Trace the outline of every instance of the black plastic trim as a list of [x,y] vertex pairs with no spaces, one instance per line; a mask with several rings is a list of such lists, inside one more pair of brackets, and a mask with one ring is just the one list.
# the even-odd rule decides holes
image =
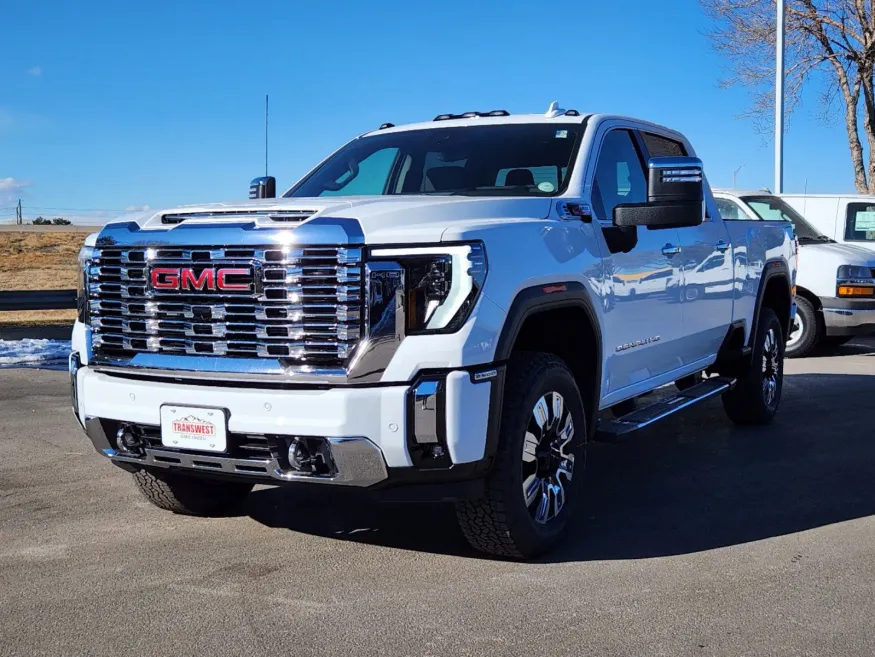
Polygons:
[[[589,400],[589,410],[588,427],[595,428],[601,392],[603,341],[597,313],[587,290],[583,284],[575,281],[570,282],[556,281],[548,284],[527,288],[519,292],[508,311],[504,326],[498,340],[495,358],[496,362],[505,362],[509,359],[521,329],[526,319],[540,312],[573,307],[582,308],[586,313],[594,331],[597,354],[595,370],[592,374],[596,377],[593,398]],[[563,286],[565,290],[551,291]]]
[[820,297],[821,306],[825,308],[855,310],[875,310],[875,299],[871,298],[850,298],[828,297]]
[[[753,319],[747,345],[752,345],[757,329],[761,310],[768,281],[777,276],[783,276],[787,283],[788,289],[792,289],[791,281],[788,266],[782,260],[770,260],[765,263],[763,273],[759,285]],[[787,317],[787,326],[789,327],[791,317]],[[792,308],[793,304],[791,299],[790,307]]]

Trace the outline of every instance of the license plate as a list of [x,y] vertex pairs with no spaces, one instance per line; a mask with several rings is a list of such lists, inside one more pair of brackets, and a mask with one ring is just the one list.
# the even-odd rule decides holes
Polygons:
[[223,409],[182,406],[164,405],[160,408],[161,416],[161,444],[169,448],[214,452],[224,452],[227,448],[226,414]]

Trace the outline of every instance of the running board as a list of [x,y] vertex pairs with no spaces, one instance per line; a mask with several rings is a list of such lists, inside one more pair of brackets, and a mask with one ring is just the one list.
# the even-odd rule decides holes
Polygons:
[[676,413],[717,395],[731,388],[734,384],[734,380],[726,377],[715,377],[706,380],[684,391],[678,392],[675,396],[661,400],[648,406],[640,408],[628,414],[614,420],[600,421],[594,439],[598,441],[615,442],[625,435],[641,429]]

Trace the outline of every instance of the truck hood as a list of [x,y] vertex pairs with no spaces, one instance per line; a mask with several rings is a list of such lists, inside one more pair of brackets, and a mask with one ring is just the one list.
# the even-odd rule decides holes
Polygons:
[[[419,196],[369,196],[365,197],[323,198],[280,198],[181,206],[163,210],[134,213],[120,217],[113,222],[135,222],[143,229],[172,230],[174,226],[163,223],[163,216],[192,214],[217,215],[196,219],[199,225],[209,222],[222,223],[256,222],[260,226],[293,230],[304,223],[318,217],[354,218],[360,221],[367,244],[393,243],[440,242],[445,233],[450,232],[448,239],[457,239],[466,232],[464,228],[493,223],[498,220],[505,222],[539,220],[549,216],[552,198]],[[307,217],[303,223],[275,222],[267,215],[272,212],[286,212],[299,213]]]
[[800,259],[816,259],[824,264],[834,262],[836,266],[843,265],[851,265],[875,267],[875,252],[865,248],[845,244],[833,243],[824,243],[820,244],[800,244]]

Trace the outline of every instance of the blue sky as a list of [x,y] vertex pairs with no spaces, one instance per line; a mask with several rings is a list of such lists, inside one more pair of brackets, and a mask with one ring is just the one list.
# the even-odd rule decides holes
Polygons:
[[[271,94],[271,172],[283,189],[339,144],[388,120],[396,124],[433,118],[438,113],[502,108],[514,113],[545,111],[551,99],[578,110],[628,113],[663,123],[687,133],[704,162],[713,186],[728,186],[739,165],[738,186],[757,187],[773,185],[773,147],[741,115],[748,101],[744,91],[717,88],[724,67],[701,32],[708,27],[696,0],[581,0],[547,3],[516,0],[368,1],[300,2],[153,1],[148,3],[54,2],[5,3],[0,13],[4,29],[0,89],[0,222],[12,218],[10,207],[21,196],[26,216],[73,216],[100,221],[128,208],[244,198],[249,180],[263,171],[263,94]],[[825,124],[815,116],[815,93],[791,120],[786,140],[786,191],[852,192],[853,180],[843,122]]]

